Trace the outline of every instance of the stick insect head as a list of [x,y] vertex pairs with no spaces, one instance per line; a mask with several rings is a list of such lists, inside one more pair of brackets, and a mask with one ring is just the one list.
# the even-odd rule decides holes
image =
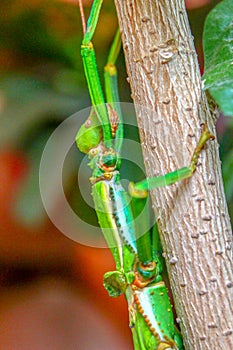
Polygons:
[[93,174],[91,180],[92,183],[95,183],[96,181],[103,180],[110,180],[113,178],[115,171],[118,171],[118,165],[119,163],[118,156],[114,149],[110,148],[106,148],[103,143],[104,142],[100,142],[100,144],[95,148],[90,150],[88,154],[88,156],[90,160],[89,165],[92,170],[93,170]]

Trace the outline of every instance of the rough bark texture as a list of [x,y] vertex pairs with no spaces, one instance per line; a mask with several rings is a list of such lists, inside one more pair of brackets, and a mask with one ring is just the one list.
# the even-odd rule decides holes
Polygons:
[[[148,177],[163,174],[189,164],[191,156],[201,132],[200,123],[206,122],[210,130],[215,133],[214,119],[209,110],[205,95],[201,92],[201,82],[196,54],[183,0],[115,0],[124,49],[129,80],[136,109],[146,168]],[[185,349],[200,350],[233,349],[232,324],[233,307],[231,302],[232,292],[231,231],[230,221],[224,195],[217,141],[209,143],[201,155],[197,170],[192,178],[166,188],[154,190],[152,194],[153,204],[157,217],[177,312],[184,340]]]

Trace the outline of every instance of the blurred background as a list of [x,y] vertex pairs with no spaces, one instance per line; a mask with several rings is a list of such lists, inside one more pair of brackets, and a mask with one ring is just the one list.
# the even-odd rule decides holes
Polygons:
[[[50,0],[45,2],[37,0],[1,0],[0,5],[0,198],[0,348],[5,350],[88,349],[133,349],[128,322],[127,308],[123,297],[111,300],[102,286],[102,277],[104,272],[115,268],[109,250],[88,247],[69,240],[51,223],[44,210],[39,191],[39,164],[44,147],[50,135],[63,120],[72,114],[90,105],[80,54],[82,31],[77,1],[67,0]],[[231,217],[233,217],[233,182],[232,178],[233,160],[233,118],[220,116],[217,126],[225,187]],[[113,1],[105,0],[94,40],[100,72],[103,70],[110,44],[117,26],[117,22]],[[200,63],[200,67],[203,72],[203,59],[201,41],[204,19],[212,7],[219,1],[193,0],[186,3]],[[81,205],[84,212],[97,222],[94,213],[83,206],[76,180],[78,166],[82,156],[78,151],[73,156],[72,165],[67,170],[66,194],[74,210],[78,211]],[[119,81],[121,101],[130,101],[130,93],[126,78],[123,53],[118,60]],[[88,14],[91,1],[83,1],[86,13]],[[59,207],[59,203],[54,199],[54,208]]]

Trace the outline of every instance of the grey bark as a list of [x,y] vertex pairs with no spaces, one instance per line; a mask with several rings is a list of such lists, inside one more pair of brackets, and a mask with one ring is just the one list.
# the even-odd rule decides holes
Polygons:
[[[201,132],[200,123],[205,122],[210,130],[215,133],[214,119],[209,109],[205,95],[201,89],[201,80],[197,58],[183,0],[115,0],[124,49],[128,75],[137,116],[146,169],[148,177],[166,173],[188,164]],[[152,201],[157,218],[176,308],[186,349],[199,350],[233,349],[232,304],[232,292],[231,227],[224,194],[217,140],[209,143],[201,155],[197,170],[192,178],[173,185],[152,191]]]

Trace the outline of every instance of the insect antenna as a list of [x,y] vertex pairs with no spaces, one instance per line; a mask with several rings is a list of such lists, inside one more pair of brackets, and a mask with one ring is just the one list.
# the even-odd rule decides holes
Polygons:
[[78,0],[78,4],[80,12],[81,19],[83,31],[83,34],[87,33],[86,32],[86,21],[84,11],[82,0]]

